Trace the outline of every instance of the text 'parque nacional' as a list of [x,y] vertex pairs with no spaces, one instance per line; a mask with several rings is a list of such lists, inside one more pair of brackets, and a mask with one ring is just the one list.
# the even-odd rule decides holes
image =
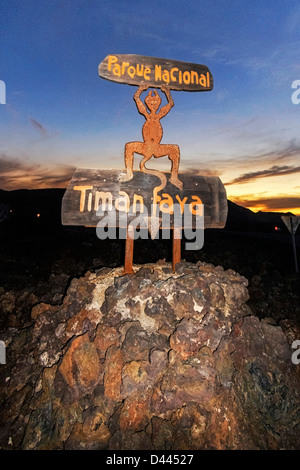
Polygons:
[[210,91],[213,87],[213,78],[207,66],[199,64],[195,64],[179,61],[135,55],[118,54],[114,55],[110,54],[99,64],[99,75],[109,80],[132,85],[139,85],[143,83],[153,87],[160,87],[165,84],[171,89],[175,90],[194,91]]

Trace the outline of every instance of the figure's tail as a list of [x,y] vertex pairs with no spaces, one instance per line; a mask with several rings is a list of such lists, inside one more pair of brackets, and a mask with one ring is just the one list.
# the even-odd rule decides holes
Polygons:
[[154,189],[158,192],[165,188],[165,187],[167,183],[167,178],[165,174],[164,173],[157,170],[151,169],[149,169],[144,166],[142,170],[142,172],[156,176],[160,179],[161,183],[160,186],[156,186]]
[[150,234],[152,239],[156,238],[156,236],[161,224],[161,220],[157,215],[157,209],[158,202],[162,198],[159,196],[157,196],[158,192],[165,188],[167,182],[167,178],[164,173],[157,170],[151,169],[147,169],[144,165],[141,169],[142,172],[156,176],[160,179],[161,183],[160,185],[153,188],[153,196],[152,211],[151,215],[148,219],[149,229]]

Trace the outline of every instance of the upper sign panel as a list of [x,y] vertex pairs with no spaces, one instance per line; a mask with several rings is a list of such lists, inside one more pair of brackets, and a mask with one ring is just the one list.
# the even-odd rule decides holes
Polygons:
[[98,68],[100,77],[120,83],[132,85],[138,85],[146,84],[150,86],[159,88],[164,85],[173,90],[182,91],[209,91],[213,89],[213,77],[207,66],[199,64],[194,64],[180,61],[129,54],[116,54],[109,55],[100,63]]

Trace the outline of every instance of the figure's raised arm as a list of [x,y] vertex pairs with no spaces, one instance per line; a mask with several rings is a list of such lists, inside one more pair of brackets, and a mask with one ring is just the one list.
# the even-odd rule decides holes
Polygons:
[[170,93],[170,89],[166,86],[164,84],[161,88],[161,90],[165,93],[168,103],[163,107],[161,109],[159,113],[159,119],[163,118],[171,109],[174,105],[174,102],[172,98]]
[[139,112],[146,117],[148,114],[146,107],[140,98],[141,93],[149,88],[149,86],[147,85],[141,85],[136,92],[133,97],[135,101]]

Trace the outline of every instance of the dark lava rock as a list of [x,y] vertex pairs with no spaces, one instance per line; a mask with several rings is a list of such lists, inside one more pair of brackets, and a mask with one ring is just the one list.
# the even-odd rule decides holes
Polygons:
[[[157,450],[182,449],[299,449],[300,423],[300,366],[292,363],[292,343],[300,332],[290,321],[282,321],[282,328],[270,319],[261,320],[253,315],[246,303],[248,299],[247,280],[232,270],[225,271],[220,267],[199,262],[195,264],[181,262],[175,275],[167,263],[148,264],[131,275],[122,276],[122,268],[101,270],[72,281],[60,303],[47,303],[47,296],[31,309],[31,321],[22,328],[11,323],[0,336],[7,346],[7,364],[0,366],[1,391],[0,396],[0,449],[153,449]],[[1,298],[2,306],[11,314],[11,305],[17,302],[9,293]],[[252,279],[253,289],[260,289],[261,278]],[[55,283],[65,284],[68,278],[55,277]]]

